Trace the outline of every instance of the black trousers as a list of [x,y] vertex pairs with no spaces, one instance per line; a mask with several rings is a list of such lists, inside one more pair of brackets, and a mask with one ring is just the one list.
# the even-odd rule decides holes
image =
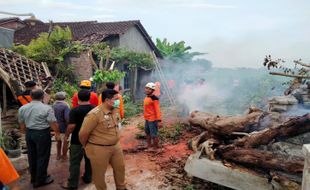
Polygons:
[[31,181],[35,183],[43,183],[47,177],[47,170],[49,162],[51,149],[51,139],[49,127],[48,129],[40,130],[35,130],[27,129],[26,134],[26,140],[28,151],[28,158],[29,166],[31,177]]

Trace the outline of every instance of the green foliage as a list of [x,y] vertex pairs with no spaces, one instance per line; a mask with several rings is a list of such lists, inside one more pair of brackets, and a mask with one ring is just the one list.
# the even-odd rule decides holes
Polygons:
[[156,41],[156,46],[159,50],[162,55],[167,59],[173,62],[178,63],[182,63],[191,61],[195,56],[199,55],[203,55],[203,53],[197,52],[189,52],[192,48],[189,46],[185,46],[185,42],[184,41],[176,42],[172,43],[168,42],[166,38],[162,40],[161,40],[157,38]]
[[[131,101],[124,101],[124,107],[125,117],[127,118],[135,116],[142,113],[143,111],[143,107],[142,102],[137,102],[135,103]],[[124,94],[123,98],[126,97]]]
[[70,106],[71,102],[71,98],[73,97],[74,93],[78,91],[79,89],[77,85],[73,85],[65,81],[61,78],[56,78],[54,82],[54,83],[51,94],[53,98],[57,92],[63,91],[66,92],[67,96],[66,99],[66,101]]
[[119,48],[113,48],[111,52],[111,59],[116,61],[116,63],[128,63],[129,65],[129,69],[132,69],[138,67],[152,68],[154,67],[154,63],[152,58],[150,54],[132,51],[129,51],[125,49]]
[[[146,53],[132,51],[122,48],[112,48],[110,52],[110,62],[116,61],[116,64],[129,64],[129,69],[134,69],[132,68],[139,67],[152,68],[154,67],[154,63],[151,55]],[[103,60],[105,64],[107,51],[105,51],[105,48],[107,48],[107,44],[103,43],[98,43],[100,44],[96,44],[92,47],[93,51],[97,57],[103,57]]]
[[185,125],[178,123],[168,127],[163,127],[160,129],[159,130],[159,135],[161,140],[164,141],[172,141],[172,143],[177,143],[180,138],[182,134],[182,132],[185,128]]
[[93,81],[97,83],[112,82],[118,82],[123,78],[125,77],[125,72],[121,72],[117,70],[110,71],[98,70],[97,70],[94,75],[93,77]]
[[73,83],[73,73],[72,67],[68,67],[68,65],[64,65],[64,58],[70,54],[74,54],[81,53],[79,52],[86,48],[76,42],[72,42],[72,36],[70,28],[63,28],[56,26],[50,34],[46,33],[41,33],[38,38],[31,41],[29,45],[26,46],[24,45],[13,46],[13,51],[17,52],[21,54],[38,62],[46,62],[49,67],[52,71],[56,68],[58,69],[58,73],[60,73],[59,77],[64,77],[63,80],[69,80]]
[[70,64],[60,63],[56,65],[57,75],[56,77],[61,79],[63,81],[68,81],[73,83],[77,81],[76,77],[75,79],[74,70],[74,66]]
[[3,135],[0,140],[1,142],[1,147],[5,149],[14,150],[21,148],[20,147],[20,140],[19,142],[20,134],[19,136],[18,131],[17,129],[13,129],[13,130],[6,131]]
[[59,63],[64,61],[65,56],[71,53],[75,53],[78,48],[78,44],[72,45],[72,36],[71,31],[69,27],[63,29],[57,25],[50,34],[46,33],[41,33],[38,38],[31,41],[29,45],[25,46],[26,45],[21,45],[13,47],[13,50],[22,54],[29,58],[39,62],[45,62],[49,65]]

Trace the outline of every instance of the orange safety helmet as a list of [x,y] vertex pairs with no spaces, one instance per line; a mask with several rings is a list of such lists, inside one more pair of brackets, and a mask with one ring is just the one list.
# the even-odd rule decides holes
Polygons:
[[87,80],[82,80],[80,83],[80,87],[85,87],[90,88],[91,86],[91,81]]

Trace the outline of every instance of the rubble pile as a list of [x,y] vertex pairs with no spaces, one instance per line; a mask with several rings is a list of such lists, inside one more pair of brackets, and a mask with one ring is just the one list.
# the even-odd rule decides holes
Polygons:
[[[197,127],[203,128],[205,131],[191,140],[190,145],[191,149],[196,152],[201,150],[203,156],[211,160],[221,160],[232,165],[239,165],[264,175],[270,180],[274,180],[283,185],[282,189],[290,189],[292,187],[300,188],[304,163],[304,158],[302,152],[302,145],[310,142],[310,114],[306,114],[302,116],[287,116],[278,112],[268,111],[264,111],[254,108],[250,108],[246,114],[242,116],[221,116],[214,114],[195,111],[191,113],[189,120],[190,124]],[[271,106],[273,110],[281,111],[285,109],[288,110],[289,106],[298,103],[292,98],[283,99],[275,98],[271,101],[278,103]]]

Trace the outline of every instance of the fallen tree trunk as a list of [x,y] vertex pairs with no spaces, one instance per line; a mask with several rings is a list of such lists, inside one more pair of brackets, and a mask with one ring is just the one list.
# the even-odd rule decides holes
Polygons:
[[[251,132],[262,128],[266,128],[271,127],[275,125],[278,125],[281,120],[279,114],[273,113],[264,112],[260,110],[256,109],[250,109],[246,115],[242,116],[220,116],[215,114],[207,113],[200,112],[196,111],[190,114],[189,123],[194,126],[198,126],[203,128],[217,136],[228,136],[233,135],[234,132]],[[267,118],[268,121],[266,122],[264,118]],[[275,118],[272,114],[276,115]]]
[[297,157],[291,160],[290,161],[286,155],[277,154],[267,151],[263,151],[259,150],[236,147],[229,145],[231,146],[223,146],[218,148],[217,152],[223,159],[246,165],[253,167],[261,168],[269,170],[279,170],[284,171],[290,173],[302,173],[304,164],[304,159]]
[[274,139],[284,138],[289,137],[295,136],[310,131],[310,114],[307,114],[300,117],[294,118],[293,118],[282,124],[275,127],[265,129],[265,130],[253,133],[238,140],[234,143],[233,143],[235,146],[247,148],[256,147],[260,145],[265,145],[270,143]]

